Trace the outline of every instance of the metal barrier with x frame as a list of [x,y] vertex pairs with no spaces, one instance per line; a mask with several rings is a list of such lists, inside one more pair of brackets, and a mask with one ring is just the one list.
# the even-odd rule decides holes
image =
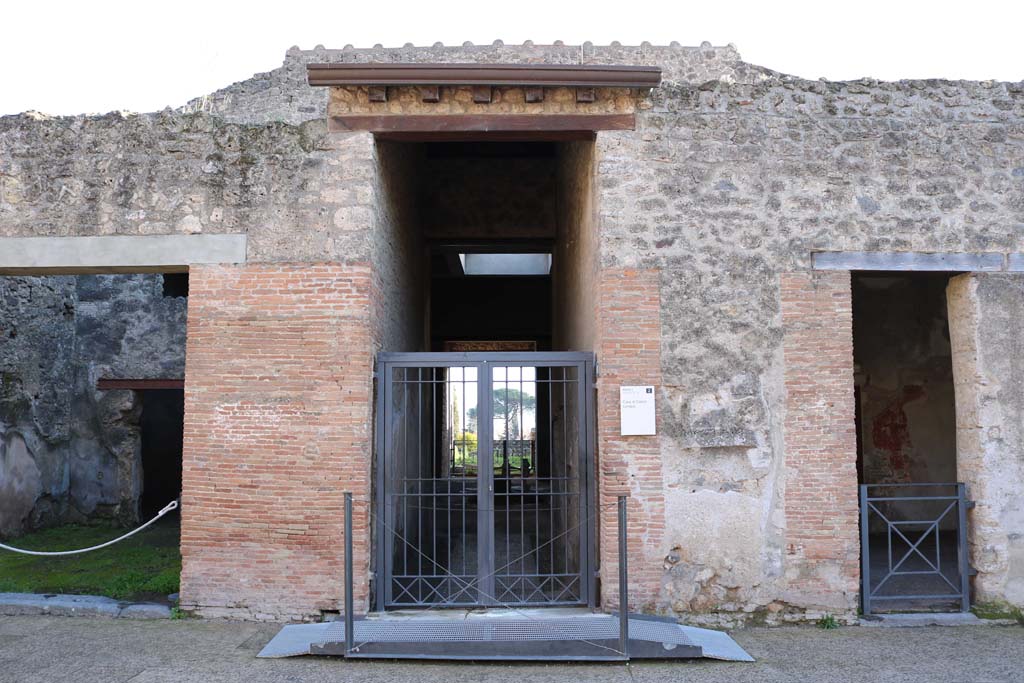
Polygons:
[[948,484],[885,484],[860,486],[862,573],[862,608],[865,615],[871,615],[879,602],[897,605],[919,604],[926,600],[931,606],[959,603],[960,611],[967,612],[970,607],[969,565],[967,543],[967,509],[972,505],[966,498],[966,486],[962,483]]

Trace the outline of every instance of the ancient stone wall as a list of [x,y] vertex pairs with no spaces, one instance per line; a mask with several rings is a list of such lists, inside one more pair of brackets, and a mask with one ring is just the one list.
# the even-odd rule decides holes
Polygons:
[[199,266],[191,272],[185,415],[182,514],[182,605],[204,615],[256,619],[303,619],[339,609],[343,590],[344,492],[353,492],[357,513],[354,524],[356,598],[362,612],[367,604],[369,521],[368,513],[371,441],[371,375],[373,344],[371,321],[372,268],[369,263]]
[[366,227],[374,218],[372,137],[365,135],[327,135],[323,120],[297,125],[235,126],[206,115],[155,114],[110,116],[49,118],[33,115],[0,117],[0,236],[63,235],[239,233],[248,234],[248,261],[311,261],[369,257]]
[[376,349],[382,351],[411,351],[426,350],[427,338],[426,322],[429,281],[425,273],[430,257],[424,252],[421,219],[416,207],[422,176],[418,165],[422,157],[421,150],[408,145],[378,140],[374,151],[377,164],[376,182],[374,189],[376,219],[373,225],[371,254],[375,292],[372,298]]
[[[818,613],[828,613],[852,622],[856,613],[859,570],[857,479],[855,449],[851,291],[849,272],[784,273],[780,278],[783,338],[785,404],[781,477],[774,482],[780,487],[774,504],[782,505],[785,548],[782,560],[783,580],[774,589],[779,595],[767,612],[801,609],[813,618]],[[768,537],[766,545],[770,553],[776,549]],[[775,572],[768,570],[764,576],[770,580]]]
[[553,257],[553,271],[554,315],[553,319],[554,349],[570,351],[594,351],[596,339],[598,236],[594,223],[596,213],[595,200],[595,148],[593,142],[564,142],[559,148],[557,171],[557,184],[558,230]]
[[[1024,88],[1020,84],[943,82],[813,82],[762,72],[762,80],[664,85],[638,113],[637,130],[598,135],[598,205],[602,266],[661,269],[663,409],[659,421],[668,510],[681,509],[667,516],[662,553],[678,561],[667,573],[659,605],[693,620],[719,619],[699,613],[734,613],[734,618],[779,620],[829,612],[851,617],[856,604],[856,527],[837,530],[833,547],[794,553],[789,540],[799,522],[792,497],[803,453],[783,437],[782,423],[808,399],[785,391],[793,360],[781,355],[783,341],[793,328],[781,316],[780,272],[807,272],[813,250],[1015,252],[1024,246],[1024,151],[1017,138],[1024,129]],[[823,510],[856,512],[853,438],[830,456],[849,469],[816,504]],[[682,511],[681,502],[700,494],[701,504]],[[847,323],[836,318],[834,334],[848,334]],[[699,556],[686,558],[676,548],[699,549]],[[851,431],[853,380],[849,382]],[[735,546],[721,539],[744,538]]]
[[975,599],[993,608],[1024,607],[1024,498],[1021,494],[1024,477],[1024,366],[1020,361],[1024,353],[1024,275],[991,273],[954,276],[948,288],[949,314],[957,407],[956,424],[957,465],[959,480],[967,483],[968,497],[976,505],[968,514],[971,565],[978,572],[973,581]]
[[97,391],[97,378],[184,378],[186,298],[164,297],[161,275],[132,276],[0,277],[0,511],[0,533],[9,534],[44,525],[106,516],[125,523],[137,520],[142,481],[140,454],[140,398],[132,391]]
[[[250,261],[371,263],[376,247],[370,226],[384,224],[377,207],[378,172],[369,135],[325,133],[327,93],[304,85],[304,64],[311,61],[504,62],[660,64],[665,70],[665,84],[637,102],[637,130],[600,133],[594,144],[596,230],[599,237],[596,345],[602,371],[599,416],[603,494],[632,493],[632,515],[644,544],[636,556],[637,604],[698,619],[795,619],[830,611],[852,618],[856,601],[856,545],[850,505],[855,494],[848,274],[811,275],[811,253],[816,250],[980,252],[1024,252],[1024,83],[925,81],[831,83],[789,77],[743,63],[732,48],[495,45],[484,47],[290,51],[284,67],[190,104],[191,113],[51,119],[33,115],[0,118],[0,235],[196,232],[247,232]],[[617,439],[616,386],[633,382],[659,386],[659,437]],[[205,576],[216,577],[206,593],[218,605],[231,601],[232,582],[216,563],[229,560],[209,555],[185,574],[200,590]],[[302,585],[311,594],[328,584],[323,576]],[[330,528],[317,526],[310,534],[315,548]],[[329,577],[337,559],[325,556],[320,566]],[[614,518],[602,517],[602,535],[612,528]],[[370,363],[362,355],[343,362]],[[194,548],[211,537],[194,536]]]
[[[609,607],[618,604],[618,523],[616,509],[617,496],[628,495],[628,535],[630,604],[634,609],[650,612],[662,608],[661,586],[665,572],[664,547],[670,537],[666,533],[669,520],[669,502],[664,480],[665,461],[658,436],[620,436],[619,385],[653,385],[658,392],[663,386],[661,358],[662,303],[659,296],[660,274],[655,269],[608,268],[598,271],[595,352],[600,365],[597,383],[598,511],[601,589],[602,605]],[[658,418],[663,424],[665,416],[663,408]]]

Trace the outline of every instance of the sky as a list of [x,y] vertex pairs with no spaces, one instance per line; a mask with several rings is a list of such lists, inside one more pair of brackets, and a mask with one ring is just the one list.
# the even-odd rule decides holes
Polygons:
[[929,78],[1024,81],[1024,2],[975,0],[955,2],[906,0],[726,1],[685,1],[573,2],[521,0],[515,2],[422,0],[377,2],[290,0],[274,3],[179,0],[155,2],[9,0],[0,7],[0,115],[34,109],[49,114],[103,113],[116,110],[154,111],[175,105],[280,65],[288,47],[386,46],[447,44],[533,41],[538,44],[561,40],[568,44],[640,43],[698,45],[707,40],[715,45],[735,44],[746,61],[806,78],[852,79],[867,76],[882,79]]

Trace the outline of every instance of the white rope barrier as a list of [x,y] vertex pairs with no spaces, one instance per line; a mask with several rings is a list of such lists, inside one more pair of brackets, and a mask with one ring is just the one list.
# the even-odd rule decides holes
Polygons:
[[165,515],[179,507],[179,500],[174,500],[160,510],[156,516],[144,524],[129,532],[119,537],[99,545],[75,550],[61,551],[35,551],[17,548],[0,543],[0,549],[22,554],[36,556],[64,556],[80,554],[101,549],[117,543],[132,536],[148,527]]

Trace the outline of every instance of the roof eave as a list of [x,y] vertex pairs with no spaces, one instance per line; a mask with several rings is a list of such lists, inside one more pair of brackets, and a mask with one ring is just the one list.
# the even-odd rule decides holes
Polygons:
[[653,88],[661,83],[661,68],[656,66],[598,65],[554,65],[494,64],[324,64],[307,64],[307,79],[311,86],[478,86],[530,87]]

